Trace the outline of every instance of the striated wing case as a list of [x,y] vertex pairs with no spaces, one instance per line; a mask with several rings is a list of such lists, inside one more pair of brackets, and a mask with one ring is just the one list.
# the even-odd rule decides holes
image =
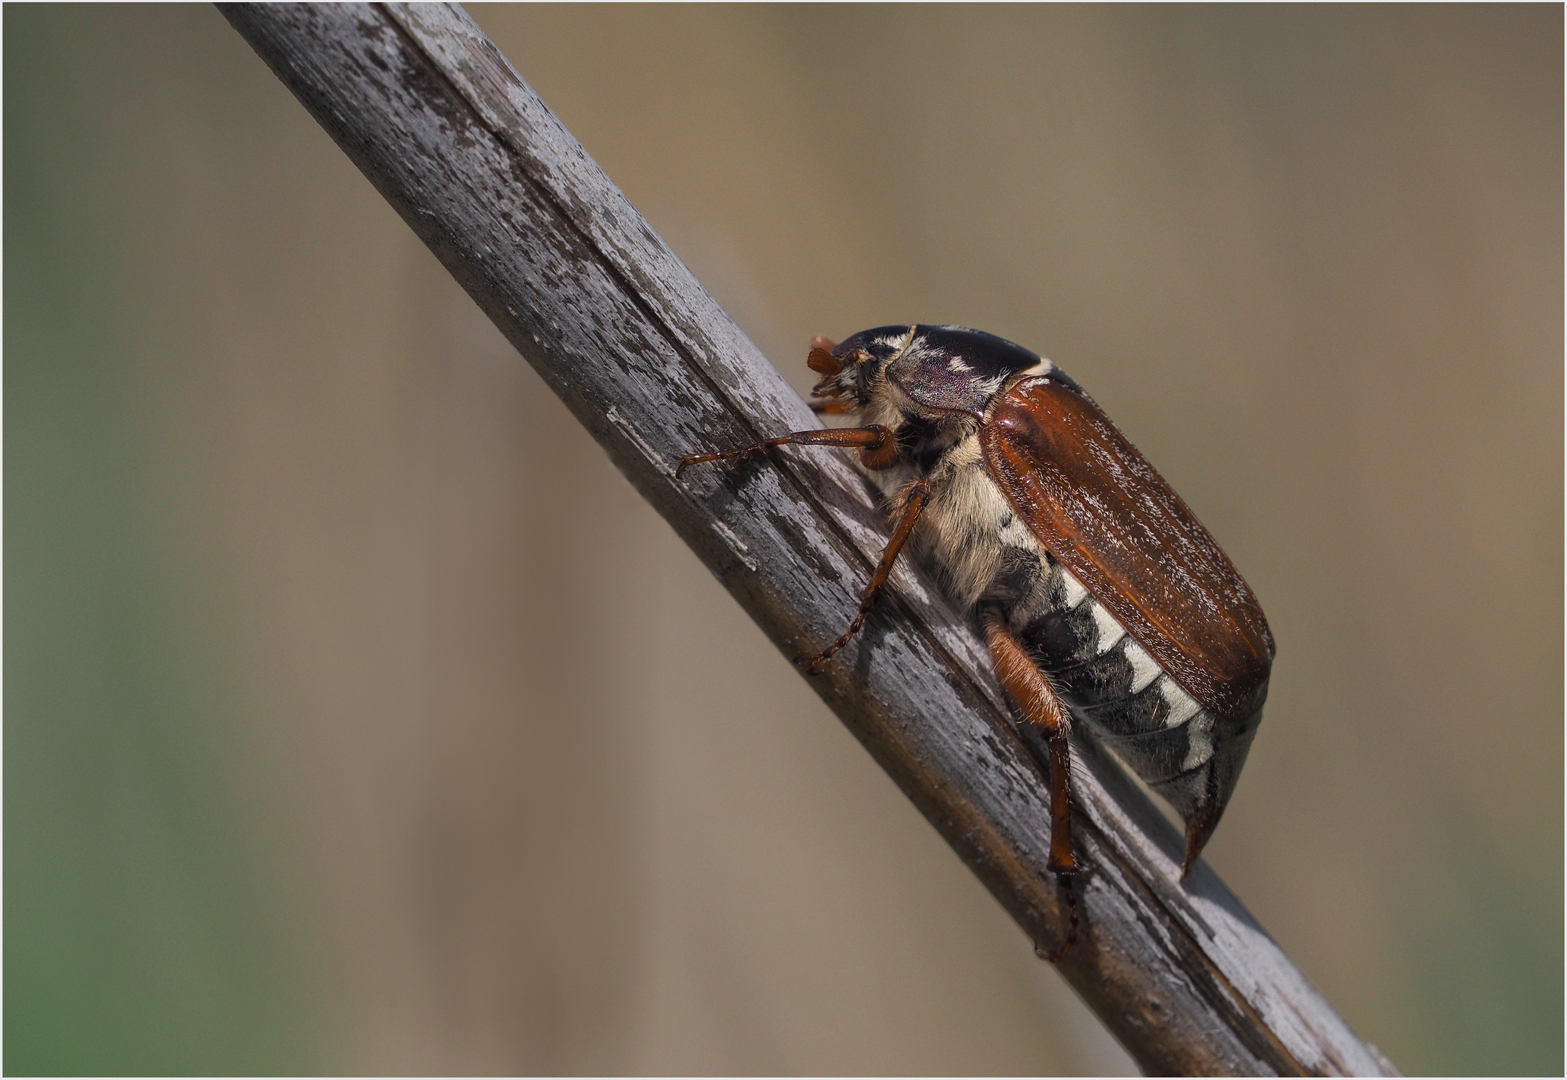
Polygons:
[[997,401],[980,433],[986,464],[1017,512],[1041,541],[1183,689],[1217,717],[1236,718],[1254,711],[1265,692],[1275,646],[1261,608],[1246,582],[1189,508],[1089,397],[1055,380],[1032,378],[1020,382]]

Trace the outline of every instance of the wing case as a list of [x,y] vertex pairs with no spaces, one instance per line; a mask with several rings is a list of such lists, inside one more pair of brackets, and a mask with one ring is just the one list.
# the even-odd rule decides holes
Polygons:
[[986,465],[1012,505],[1042,544],[1066,566],[1183,689],[1218,717],[1236,718],[1255,711],[1265,693],[1275,644],[1255,595],[1202,524],[1144,457],[1086,395],[1058,381],[1033,376],[1019,382],[997,399],[979,433]]

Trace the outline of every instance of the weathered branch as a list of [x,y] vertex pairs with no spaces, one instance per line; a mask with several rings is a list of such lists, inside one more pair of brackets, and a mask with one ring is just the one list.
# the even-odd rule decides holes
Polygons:
[[[682,452],[740,445],[815,423],[811,413],[459,7],[234,5],[223,12],[580,419],[628,476],[787,655],[812,654],[840,632],[886,536],[862,483],[833,452],[784,451],[739,466],[691,470],[677,480],[672,465]],[[1179,885],[1180,838],[1144,795],[1095,746],[1074,746],[1074,833],[1088,872],[1080,877],[1083,934],[1060,970],[1148,1072],[1381,1074],[1392,1067],[1350,1030],[1205,864]],[[907,566],[860,636],[811,683],[1037,944],[1050,947],[1063,935],[1064,899],[1045,867],[1050,829],[1047,788],[1039,763],[1022,742],[974,630]]]

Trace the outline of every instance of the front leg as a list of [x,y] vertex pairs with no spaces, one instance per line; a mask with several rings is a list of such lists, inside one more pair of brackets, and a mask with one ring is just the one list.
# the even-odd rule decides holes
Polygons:
[[897,459],[897,441],[892,431],[881,424],[863,428],[815,429],[795,432],[750,446],[716,453],[686,455],[681,458],[676,470],[676,478],[687,468],[696,464],[745,458],[782,445],[809,445],[860,448],[862,463],[869,468],[878,469],[890,467]]

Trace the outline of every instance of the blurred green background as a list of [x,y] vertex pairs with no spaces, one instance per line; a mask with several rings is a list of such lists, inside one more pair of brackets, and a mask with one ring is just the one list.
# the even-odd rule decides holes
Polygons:
[[[11,1073],[490,1072],[865,1073],[1118,1072],[1131,1064],[922,820],[215,11],[200,6],[9,6],[5,12],[5,1071]],[[1217,534],[1262,599],[1280,645],[1267,718],[1208,859],[1355,1028],[1409,1073],[1561,1073],[1563,1066],[1563,28],[1561,7],[539,7],[473,9],[504,52],[764,351],[803,389],[805,342],[894,321],[962,321],[1046,352],[1088,388]]]

